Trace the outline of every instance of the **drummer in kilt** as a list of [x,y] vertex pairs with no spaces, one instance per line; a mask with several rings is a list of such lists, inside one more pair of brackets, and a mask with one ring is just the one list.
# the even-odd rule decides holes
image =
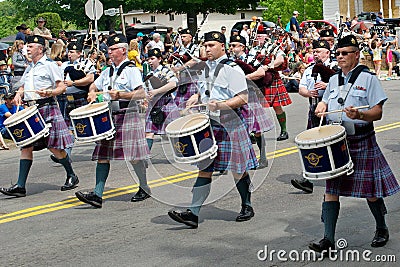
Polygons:
[[[400,189],[396,179],[390,168],[377,143],[374,129],[373,121],[381,120],[384,102],[388,99],[375,75],[364,69],[365,66],[359,65],[360,52],[356,37],[351,34],[338,41],[336,56],[341,71],[331,77],[322,99],[315,110],[315,114],[340,109],[344,109],[342,113],[327,114],[327,123],[340,122],[346,129],[350,155],[354,165],[354,173],[350,175],[344,175],[334,179],[327,180],[321,218],[325,227],[324,238],[317,243],[310,243],[309,248],[320,253],[334,248],[334,235],[340,207],[339,196],[366,198],[370,210],[376,222],[376,231],[371,243],[371,247],[383,247],[389,239],[389,232],[385,220],[385,216],[387,212],[383,198],[397,193]],[[369,105],[369,110],[359,110],[354,107]],[[348,82],[355,73],[356,79],[351,86]]]
[[110,102],[116,132],[114,138],[110,140],[102,140],[96,143],[96,146],[92,156],[92,160],[97,160],[96,171],[96,185],[94,191],[90,192],[77,192],[76,195],[78,199],[95,207],[102,208],[102,197],[106,181],[108,177],[110,169],[110,160],[125,160],[130,161],[139,180],[140,185],[139,190],[131,199],[132,202],[140,201],[150,197],[150,190],[147,184],[146,169],[146,163],[145,161],[148,157],[148,149],[145,138],[144,131],[139,115],[136,100],[145,98],[145,93],[143,87],[140,70],[131,62],[127,60],[128,46],[126,37],[120,33],[109,38],[107,42],[108,48],[108,52],[113,63],[110,67],[105,70],[101,74],[90,87],[88,98],[89,103],[95,101],[97,96],[96,91],[108,92],[103,95],[105,100]]
[[234,63],[228,59],[225,53],[225,38],[222,33],[214,31],[205,34],[205,47],[208,59],[205,68],[199,78],[199,93],[192,96],[187,103],[187,107],[200,102],[207,103],[213,131],[218,147],[217,158],[198,163],[199,173],[193,188],[192,204],[186,211],[172,210],[167,213],[174,220],[194,228],[198,228],[198,218],[200,209],[210,192],[213,171],[219,171],[230,170],[233,174],[242,202],[242,208],[235,221],[248,221],[255,215],[251,204],[250,179],[247,170],[257,168],[257,161],[243,117],[240,111],[240,107],[247,103],[248,96],[247,85],[243,71]]
[[145,126],[146,138],[150,151],[154,141],[154,134],[165,135],[165,129],[167,125],[175,119],[180,117],[180,115],[176,104],[171,94],[176,90],[178,80],[173,71],[162,64],[162,54],[159,48],[155,48],[148,51],[148,61],[152,71],[146,75],[145,81],[146,91],[147,89],[148,108],[146,114],[146,124]]
[[26,197],[26,191],[25,187],[28,175],[33,162],[33,151],[41,150],[45,148],[49,149],[66,170],[67,176],[65,184],[61,187],[61,191],[69,190],[75,188],[80,181],[74,172],[68,155],[65,150],[73,145],[73,140],[69,132],[56,101],[55,96],[59,95],[65,92],[66,88],[63,82],[63,76],[57,64],[46,56],[45,39],[40,36],[34,35],[27,38],[27,48],[28,54],[32,61],[25,71],[21,80],[23,86],[18,89],[14,99],[17,105],[21,105],[23,100],[28,106],[37,105],[39,112],[46,123],[51,123],[51,127],[48,136],[42,138],[30,145],[26,146],[21,149],[18,183],[9,188],[0,188],[0,192],[6,195],[20,197]]

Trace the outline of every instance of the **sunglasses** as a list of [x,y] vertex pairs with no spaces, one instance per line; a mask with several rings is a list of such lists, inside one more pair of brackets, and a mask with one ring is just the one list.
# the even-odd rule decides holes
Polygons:
[[356,53],[358,51],[342,51],[340,52],[338,51],[334,53],[336,54],[334,55],[338,56],[342,55],[343,56],[347,56],[347,55],[352,53]]

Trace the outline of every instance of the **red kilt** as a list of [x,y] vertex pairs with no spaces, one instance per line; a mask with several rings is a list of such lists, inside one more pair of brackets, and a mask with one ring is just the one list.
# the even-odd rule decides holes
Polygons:
[[291,104],[292,102],[282,81],[281,78],[278,78],[274,77],[271,86],[266,87],[265,90],[265,98],[269,105],[270,106],[286,106]]
[[[218,146],[218,150],[216,158],[214,160],[214,170],[219,171],[229,170],[235,173],[241,174],[248,170],[256,168],[259,165],[244,121],[241,116],[235,116],[236,118],[227,120],[226,122],[219,124],[211,120],[212,129]],[[224,120],[224,115],[220,117]]]
[[[165,134],[165,129],[168,124],[174,120],[180,117],[180,114],[176,104],[175,103],[172,98],[172,96],[162,96],[159,100],[154,103],[153,101],[149,103],[149,108],[147,109],[146,116],[146,122],[145,131],[146,133]],[[161,124],[154,124],[151,119],[150,112],[153,107],[157,108],[162,107],[162,111],[164,112],[165,121]]]
[[347,196],[361,198],[371,198],[375,197],[380,198],[390,196],[400,191],[400,188],[395,177],[390,168],[376,141],[375,131],[372,131],[366,134],[355,136],[347,136],[349,147],[350,155],[354,164],[354,173],[348,176],[344,175],[334,179],[326,180],[326,193],[341,196]]
[[128,112],[125,114],[112,115],[116,132],[113,139],[109,140],[102,140],[96,143],[96,146],[92,156],[92,160],[140,160],[147,159],[149,154],[148,146],[146,141],[143,127],[138,112]]
[[68,148],[73,146],[73,139],[62,116],[61,112],[59,108],[55,103],[51,105],[46,105],[39,108],[39,112],[43,118],[46,123],[50,122],[51,126],[48,136],[40,139],[32,144],[34,146],[34,150],[37,151],[47,148],[63,149]]

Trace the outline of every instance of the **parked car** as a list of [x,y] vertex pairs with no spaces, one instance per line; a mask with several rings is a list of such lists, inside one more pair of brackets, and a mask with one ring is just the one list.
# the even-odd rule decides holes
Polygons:
[[141,32],[145,35],[149,35],[150,33],[155,32],[160,33],[161,37],[162,35],[162,41],[166,34],[167,30],[169,27],[165,25],[156,23],[138,23],[126,28],[126,33],[128,41],[128,42],[131,40],[136,38],[138,33]]
[[301,22],[299,26],[303,28],[306,26],[308,26],[312,23],[314,23],[316,28],[319,30],[327,27],[331,27],[336,35],[338,33],[337,28],[335,25],[327,21],[323,20],[308,20],[306,21]]
[[[267,33],[272,30],[276,27],[275,23],[268,21],[262,21],[263,27],[264,25],[264,30],[263,32],[259,31],[257,33],[263,34]],[[232,34],[232,30],[235,29],[239,30],[239,32],[243,29],[243,25],[246,24],[247,24],[249,27],[252,22],[252,20],[243,20],[236,22],[232,27],[231,32]]]

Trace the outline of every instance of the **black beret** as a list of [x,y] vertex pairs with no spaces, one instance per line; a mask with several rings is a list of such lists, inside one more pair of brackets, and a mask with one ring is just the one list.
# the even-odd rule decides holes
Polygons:
[[122,34],[118,34],[114,35],[108,38],[107,42],[107,46],[109,47],[114,45],[117,44],[123,43],[127,43],[127,38]]
[[230,43],[237,42],[238,42],[246,46],[246,40],[243,36],[237,35],[233,35],[235,36],[231,36],[230,39]]
[[226,42],[225,37],[221,32],[215,31],[210,31],[212,32],[205,33],[204,36],[204,42],[212,41],[216,41],[221,43],[225,43]]
[[318,41],[314,41],[312,45],[313,47],[313,49],[322,48],[326,48],[324,49],[330,50],[330,46],[328,42],[324,40],[320,40]]
[[334,37],[334,35],[333,30],[321,30],[319,34],[321,38],[322,37]]
[[191,31],[187,28],[185,29],[183,29],[179,30],[179,34],[182,34],[180,35],[184,34],[188,34],[192,35]]
[[355,36],[353,35],[348,35],[338,40],[337,48],[347,47],[352,46],[358,48],[359,48],[359,45]]
[[160,49],[159,48],[155,48],[148,51],[148,57],[152,57],[153,56],[158,57],[156,58],[162,57],[162,54]]
[[70,50],[82,51],[83,49],[83,48],[82,44],[76,42],[72,42],[68,44],[67,49]]
[[42,37],[38,35],[34,35],[32,36],[28,36],[27,41],[27,43],[36,43],[40,44],[44,46],[45,44],[45,39]]

